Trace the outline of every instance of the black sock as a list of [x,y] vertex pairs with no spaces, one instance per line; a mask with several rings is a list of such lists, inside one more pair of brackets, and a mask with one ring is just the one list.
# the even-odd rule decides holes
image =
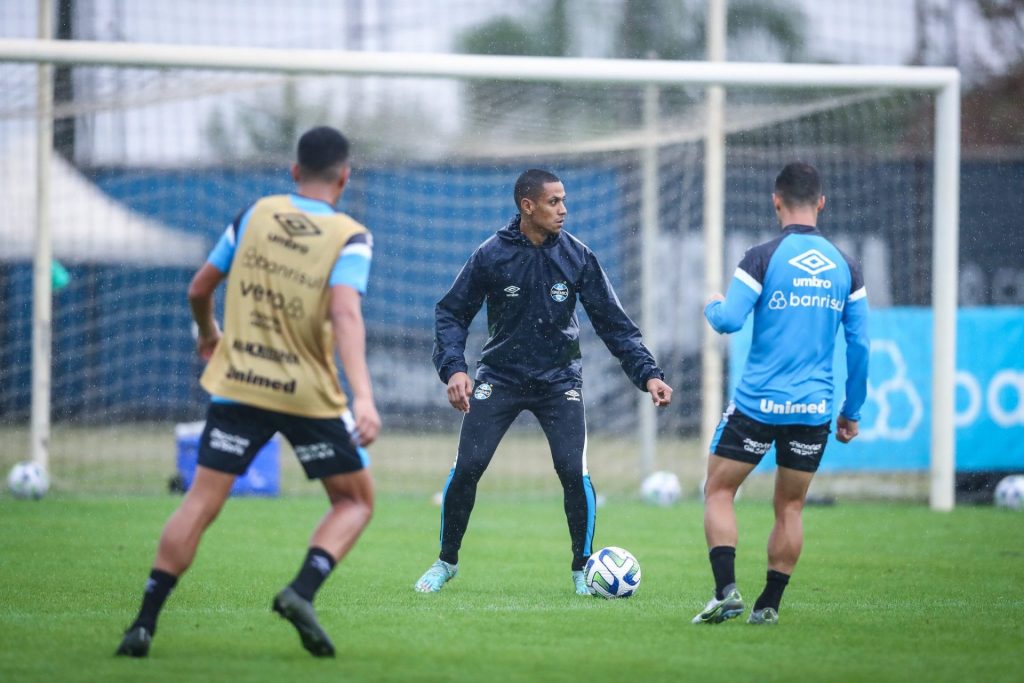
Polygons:
[[164,603],[177,582],[177,577],[165,571],[153,569],[145,585],[142,603],[139,614],[130,628],[142,626],[148,629],[151,634],[155,634],[157,619]]
[[301,569],[290,585],[299,595],[308,601],[312,601],[317,591],[335,566],[335,562],[332,556],[322,548],[312,546],[308,551]]
[[709,556],[716,586],[716,599],[720,600],[724,597],[723,593],[723,589],[730,584],[735,584],[735,573],[734,569],[736,548],[729,546],[716,546],[709,551]]
[[765,588],[757,600],[754,606],[754,610],[758,610],[770,607],[778,612],[779,607],[783,593],[790,579],[789,575],[773,570],[768,570],[767,575]]

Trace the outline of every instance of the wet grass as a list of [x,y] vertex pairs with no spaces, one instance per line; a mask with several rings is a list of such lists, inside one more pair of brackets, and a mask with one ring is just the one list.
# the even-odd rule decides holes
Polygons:
[[[460,575],[439,595],[419,595],[410,586],[435,556],[439,511],[423,497],[382,496],[372,526],[318,595],[317,607],[338,648],[337,660],[314,660],[301,649],[292,630],[268,610],[271,597],[296,571],[309,533],[325,504],[313,496],[232,500],[203,542],[198,559],[169,600],[149,660],[131,661],[112,657],[122,629],[133,617],[161,526],[178,501],[171,496],[97,497],[58,493],[36,503],[0,498],[0,681],[217,680],[260,681],[580,681],[758,680],[901,681],[1020,680],[1019,649],[1024,639],[1024,553],[1020,545],[1023,515],[989,508],[964,508],[942,515],[914,505],[857,503],[807,509],[805,553],[785,597],[778,628],[753,628],[738,620],[714,627],[692,626],[688,620],[703,606],[711,587],[697,502],[661,509],[613,499],[599,511],[596,544],[624,546],[638,556],[644,573],[641,588],[631,600],[605,601],[571,594],[567,535],[559,498],[481,495],[462,553]],[[737,571],[747,601],[755,599],[764,576],[763,546],[771,521],[767,504],[746,498],[739,503],[741,534]]]

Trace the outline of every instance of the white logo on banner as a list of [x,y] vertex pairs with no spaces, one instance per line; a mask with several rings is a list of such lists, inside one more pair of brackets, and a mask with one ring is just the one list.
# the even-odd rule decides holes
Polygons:
[[[984,402],[989,414],[996,425],[1006,428],[1024,425],[1024,371],[1005,369],[996,373],[991,380],[985,393]],[[957,371],[956,376],[957,388],[963,388],[967,394],[968,401],[964,410],[957,410],[955,417],[955,425],[963,428],[974,423],[980,415],[983,401],[981,384],[975,375],[965,371]],[[1008,389],[1014,391],[1016,401],[1012,408],[1007,408],[1001,400],[1001,394]]]
[[[922,419],[924,412],[922,400],[916,388],[907,376],[905,359],[897,344],[891,340],[871,340],[871,354],[883,353],[889,356],[894,372],[893,376],[883,381],[875,388],[868,382],[867,401],[873,401],[878,409],[873,425],[861,428],[860,435],[866,442],[882,439],[894,441],[909,441]],[[890,424],[892,413],[890,402],[890,395],[899,393],[903,394],[910,406],[911,414],[904,424]]]
[[[988,410],[994,422],[1003,427],[1010,427],[1016,425],[1024,425],[1024,372],[1013,370],[1001,370],[993,378],[989,385],[987,396]],[[1006,410],[1000,401],[1000,392],[1005,388],[1012,388],[1016,394],[1016,406],[1010,410]]]
[[957,371],[955,377],[955,383],[958,388],[961,387],[967,392],[968,402],[964,411],[956,410],[954,417],[954,424],[956,428],[966,427],[974,423],[980,414],[982,401],[980,384],[974,375],[965,371]]
[[[874,402],[878,409],[874,422],[860,431],[865,441],[881,440],[908,441],[924,417],[923,404],[919,393],[906,374],[906,362],[897,344],[891,340],[872,340],[871,354],[882,353],[888,356],[894,370],[893,376],[883,381],[875,387],[868,383],[867,401]],[[962,390],[967,402],[955,410],[954,424],[957,429],[969,427],[977,422],[984,408],[997,426],[1004,428],[1024,426],[1024,371],[1003,368],[993,376],[985,390],[974,373],[962,370],[956,371],[955,382],[958,392]],[[894,424],[894,416],[890,401],[893,393],[903,393],[910,408],[910,416],[904,423],[901,419]]]

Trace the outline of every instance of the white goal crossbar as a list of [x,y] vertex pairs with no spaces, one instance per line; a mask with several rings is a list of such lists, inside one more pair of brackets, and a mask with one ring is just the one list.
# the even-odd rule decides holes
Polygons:
[[[955,423],[954,419],[959,212],[960,123],[960,74],[955,68],[784,64],[605,59],[482,56],[448,54],[247,48],[76,41],[0,39],[0,61],[46,64],[100,65],[151,68],[179,68],[300,74],[422,77],[606,84],[726,86],[750,88],[818,88],[841,89],[881,88],[935,92],[932,301],[933,325],[931,459],[930,505],[934,510],[951,510],[954,504]],[[33,434],[33,444],[44,444],[49,434]],[[41,154],[49,152],[49,142],[40,141]],[[44,358],[34,358],[33,363],[49,363],[48,352]],[[48,330],[39,337],[49,342]],[[38,234],[46,234],[45,227],[38,227]]]

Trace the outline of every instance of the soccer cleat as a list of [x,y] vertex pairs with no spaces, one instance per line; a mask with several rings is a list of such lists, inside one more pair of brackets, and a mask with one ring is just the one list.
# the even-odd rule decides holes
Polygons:
[[584,571],[581,570],[577,571],[572,571],[572,579],[574,586],[576,595],[589,595],[592,594],[586,584]]
[[692,620],[692,624],[717,624],[741,615],[745,607],[739,592],[734,584],[729,584],[723,591],[723,598],[720,600],[714,597],[708,602],[703,611],[696,615]]
[[443,586],[457,575],[458,571],[458,565],[448,563],[438,559],[428,569],[415,584],[414,588],[417,592],[426,593],[430,593],[439,592]]
[[126,630],[122,641],[115,653],[115,656],[127,656],[139,658],[146,657],[148,653],[152,640],[152,634],[150,630],[143,626],[133,626]]
[[274,599],[272,609],[292,624],[299,634],[303,647],[315,657],[335,657],[335,649],[329,638],[317,621],[315,612],[311,603],[303,598],[289,586],[283,589]]
[[771,607],[767,607],[762,609],[752,611],[748,618],[747,623],[754,625],[777,625],[779,621],[779,617],[777,611]]

